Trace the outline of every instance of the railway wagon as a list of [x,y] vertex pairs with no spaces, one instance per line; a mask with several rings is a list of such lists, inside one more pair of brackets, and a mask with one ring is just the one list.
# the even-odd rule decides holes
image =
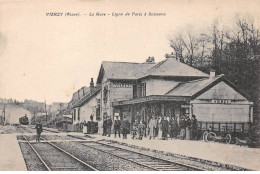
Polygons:
[[239,138],[244,139],[249,136],[250,131],[252,127],[252,124],[249,122],[211,122],[199,121],[198,124],[199,137],[203,139],[203,133],[206,131],[210,131],[215,132],[218,134],[228,134],[232,135],[232,138],[236,138],[235,137]]
[[24,116],[19,118],[19,123],[23,125],[28,125],[29,123],[29,117],[28,119],[27,115]]

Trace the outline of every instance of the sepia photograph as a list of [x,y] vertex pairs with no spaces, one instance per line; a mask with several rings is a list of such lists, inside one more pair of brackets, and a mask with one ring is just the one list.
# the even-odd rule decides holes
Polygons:
[[0,171],[166,171],[260,171],[260,9],[260,0],[124,0],[0,0]]

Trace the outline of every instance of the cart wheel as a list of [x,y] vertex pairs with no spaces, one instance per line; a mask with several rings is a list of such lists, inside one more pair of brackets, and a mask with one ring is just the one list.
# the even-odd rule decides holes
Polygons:
[[226,144],[230,144],[232,139],[230,134],[227,134],[224,139],[224,141]]
[[204,131],[203,136],[203,141],[206,141],[206,137],[208,133],[208,131]]
[[217,135],[213,132],[210,132],[206,135],[205,140],[206,142],[210,141],[214,141],[216,136]]

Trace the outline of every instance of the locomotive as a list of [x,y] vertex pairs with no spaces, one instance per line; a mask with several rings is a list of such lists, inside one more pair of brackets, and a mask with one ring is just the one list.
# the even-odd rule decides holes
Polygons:
[[29,124],[29,120],[26,114],[25,115],[25,116],[19,118],[19,123],[23,125],[28,125]]

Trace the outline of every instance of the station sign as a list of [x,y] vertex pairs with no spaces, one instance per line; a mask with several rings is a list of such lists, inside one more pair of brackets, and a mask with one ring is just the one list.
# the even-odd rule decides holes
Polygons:
[[131,88],[132,86],[132,84],[124,83],[114,83],[113,86],[115,88]]
[[227,99],[213,99],[212,98],[211,103],[218,104],[231,104],[231,100]]

